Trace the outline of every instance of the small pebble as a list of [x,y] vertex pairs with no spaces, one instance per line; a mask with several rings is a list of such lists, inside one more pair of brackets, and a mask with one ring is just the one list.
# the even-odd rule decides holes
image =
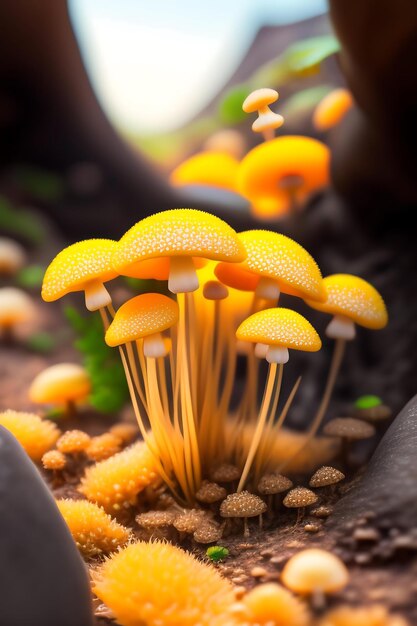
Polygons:
[[380,540],[381,536],[377,529],[369,527],[360,527],[355,530],[353,534],[353,538],[357,541],[365,541],[376,542]]
[[325,518],[329,516],[330,516],[333,511],[333,508],[329,506],[325,506],[323,505],[311,510],[311,515],[312,515],[319,518]]
[[279,555],[275,556],[274,555],[271,559],[270,557],[270,563],[274,565],[281,565],[286,559],[287,558],[283,555]]
[[308,523],[304,525],[304,529],[306,532],[313,533],[318,533],[321,528],[322,527],[318,524],[312,523]]
[[358,565],[363,565],[368,564],[371,560],[371,555],[366,553],[360,553],[355,555],[354,560]]
[[269,549],[265,549],[267,550],[263,550],[260,552],[260,556],[264,558],[268,559],[274,555],[273,551]]
[[235,586],[234,590],[235,599],[237,600],[241,600],[244,596],[246,593],[246,588],[243,586]]
[[241,585],[243,583],[247,581],[247,576],[245,575],[239,575],[241,576],[232,577],[231,581],[235,584]]
[[259,566],[255,566],[250,572],[250,575],[255,578],[259,578],[267,576],[268,574],[267,570],[264,568]]

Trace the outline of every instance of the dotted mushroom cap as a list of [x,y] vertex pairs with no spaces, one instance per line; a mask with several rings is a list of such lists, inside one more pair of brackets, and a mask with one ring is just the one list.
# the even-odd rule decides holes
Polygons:
[[162,294],[154,293],[147,293],[135,297],[129,300],[120,307],[116,314],[105,335],[105,340],[108,345],[114,347],[144,337],[161,332],[171,327],[177,323],[179,315],[178,306],[176,301]]
[[226,483],[235,481],[239,479],[241,475],[240,470],[235,465],[223,463],[211,470],[210,477],[213,482]]
[[344,88],[338,88],[327,94],[318,104],[313,114],[313,123],[316,129],[323,131],[327,130],[338,124],[353,104],[353,100],[351,92]]
[[180,532],[190,533],[194,533],[201,525],[203,523],[207,521],[207,515],[205,511],[201,509],[189,509],[178,515],[173,523],[174,527]]
[[318,499],[317,495],[312,491],[304,487],[297,487],[289,491],[283,501],[284,506],[288,508],[300,508],[304,507],[309,506],[316,503]]
[[327,294],[327,299],[324,303],[314,302],[310,299],[305,299],[308,305],[317,310],[334,315],[341,315],[347,317],[357,324],[370,329],[380,329],[386,326],[388,320],[388,316],[385,304],[379,292],[371,285],[366,281],[356,276],[348,274],[334,274],[323,279],[323,283]]
[[260,311],[252,315],[243,322],[238,328],[236,334],[237,339],[257,343],[263,343],[269,345],[276,345],[286,347],[292,349],[313,352],[320,350],[321,346],[321,340],[317,333],[310,323],[301,315],[293,310],[282,308],[272,308]]
[[262,88],[252,92],[247,96],[242,105],[243,112],[250,113],[255,112],[262,108],[271,104],[277,101],[279,97],[278,91],[270,88]]
[[284,492],[292,488],[293,484],[290,479],[280,474],[267,474],[262,476],[258,484],[258,490],[261,494],[266,495],[271,495]]
[[356,418],[346,417],[339,417],[331,420],[324,426],[323,431],[325,435],[341,437],[354,440],[366,439],[372,437],[376,431],[374,426]]
[[226,489],[215,483],[207,481],[203,481],[202,485],[196,493],[196,499],[200,502],[209,504],[217,502],[224,499],[227,494]]
[[216,542],[220,540],[222,536],[222,528],[217,524],[208,522],[201,525],[193,534],[193,539],[198,543],[206,544]]
[[311,138],[299,136],[284,136],[260,144],[249,152],[240,163],[237,180],[237,190],[251,202],[253,210],[258,217],[267,218],[276,217],[289,211],[291,201],[288,191],[280,187],[280,183],[287,177],[297,176],[301,178],[302,182],[294,192],[297,202],[303,203],[312,192],[327,185],[329,181],[330,150],[323,143]]
[[113,266],[121,274],[141,277],[141,263],[145,261],[159,259],[164,263],[168,257],[177,256],[188,256],[221,261],[240,262],[246,257],[246,253],[234,230],[220,218],[205,212],[193,209],[174,209],[157,213],[142,220],[132,227],[120,240],[113,256]]
[[160,511],[156,510],[154,511],[150,511],[143,513],[137,515],[135,519],[139,526],[148,530],[163,528],[172,525],[175,520],[178,516],[178,512],[165,510],[166,511]]
[[44,469],[51,470],[60,470],[64,468],[66,464],[66,459],[65,455],[61,452],[57,450],[50,450],[43,455],[41,460],[43,465]]
[[222,503],[220,509],[220,515],[223,517],[231,517],[242,518],[258,516],[266,511],[267,507],[264,501],[254,494],[252,494],[247,491],[241,491],[243,492],[229,494]]
[[90,443],[91,440],[89,435],[85,432],[80,430],[74,429],[65,432],[58,440],[56,444],[57,448],[60,452],[70,454],[79,453],[85,451]]
[[314,488],[326,486],[336,484],[341,481],[344,480],[345,476],[342,472],[335,468],[330,466],[323,466],[316,471],[311,478],[309,482],[309,486]]
[[117,245],[115,241],[107,239],[89,239],[70,245],[59,253],[53,260],[48,267],[45,274],[42,287],[42,298],[48,302],[54,301],[71,292],[84,290],[86,284],[93,281],[105,282],[114,279],[118,273],[113,269],[111,261],[113,253]]
[[107,432],[97,436],[92,437],[86,450],[86,454],[89,459],[96,461],[101,461],[106,459],[119,452],[122,445],[122,439],[110,432]]
[[32,300],[23,290],[13,287],[4,287],[0,289],[0,326],[6,327],[29,321],[34,317],[34,306]]
[[337,557],[331,553],[320,549],[308,549],[300,552],[293,556],[287,563],[284,568],[281,576],[282,580],[286,587],[297,593],[308,594],[318,591],[325,593],[336,593],[340,591],[348,584],[349,578],[349,574],[343,562]]
[[232,191],[236,191],[236,181],[239,161],[226,152],[208,151],[202,153],[196,154],[179,165],[171,174],[170,181],[175,186],[181,186],[194,184],[211,186],[226,189]]
[[225,285],[246,291],[254,291],[261,277],[269,278],[277,281],[281,290],[285,293],[299,297],[322,301],[326,300],[326,294],[320,269],[311,255],[299,244],[287,236],[267,230],[252,230],[239,233],[238,237],[246,249],[247,257],[242,263],[232,265],[223,263],[218,264],[215,270],[216,275]]
[[29,391],[29,396],[32,402],[41,403],[61,404],[70,401],[78,401],[85,400],[91,391],[91,381],[87,372],[82,366],[72,363],[61,363],[49,367],[38,374],[32,382]]

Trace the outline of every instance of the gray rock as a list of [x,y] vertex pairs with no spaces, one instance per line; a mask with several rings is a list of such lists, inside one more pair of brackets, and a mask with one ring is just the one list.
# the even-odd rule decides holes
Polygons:
[[93,624],[90,589],[86,569],[69,531],[56,506],[53,498],[34,465],[15,438],[0,425],[0,624],[4,626],[89,626]]
[[414,396],[393,422],[377,448],[364,475],[358,484],[343,498],[336,505],[328,526],[338,529],[346,529],[346,525],[363,517],[372,512],[374,525],[392,526],[410,529],[417,525],[417,396]]

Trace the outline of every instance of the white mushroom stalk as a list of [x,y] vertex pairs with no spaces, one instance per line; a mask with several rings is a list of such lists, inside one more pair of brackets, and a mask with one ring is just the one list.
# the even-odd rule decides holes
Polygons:
[[100,310],[110,306],[112,302],[110,294],[102,282],[98,281],[89,281],[85,286],[85,303],[88,310],[92,312]]
[[181,293],[187,293],[192,292],[198,289],[199,283],[192,258],[188,256],[172,256],[170,259],[170,267],[168,283],[168,287],[171,292],[176,294]]

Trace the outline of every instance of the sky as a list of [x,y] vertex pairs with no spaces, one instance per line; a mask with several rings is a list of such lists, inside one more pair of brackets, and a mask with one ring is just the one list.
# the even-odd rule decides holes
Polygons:
[[150,134],[172,130],[181,126],[194,116],[222,86],[234,70],[250,44],[259,27],[265,24],[282,24],[316,15],[326,10],[326,0],[69,0],[71,18],[86,66],[99,100],[109,116],[118,127],[133,133]]

